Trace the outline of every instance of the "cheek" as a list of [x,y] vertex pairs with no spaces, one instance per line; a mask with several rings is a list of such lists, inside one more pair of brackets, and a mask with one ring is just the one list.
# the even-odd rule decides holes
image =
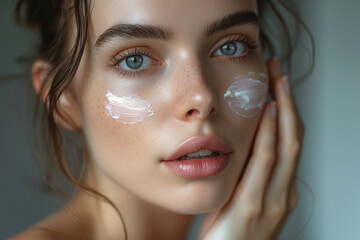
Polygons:
[[246,130],[242,128],[254,122],[257,122],[262,112],[268,96],[269,85],[266,73],[261,71],[242,73],[238,71],[230,74],[223,75],[221,79],[225,79],[219,83],[215,83],[215,89],[217,89],[217,97],[219,100],[219,106],[223,116],[229,125],[242,129],[238,130]]
[[266,73],[262,72],[250,72],[246,74],[240,73],[229,76],[225,88],[218,94],[221,102],[222,113],[224,117],[222,125],[225,126],[231,126],[231,134],[237,144],[236,149],[237,147],[239,154],[238,159],[244,159],[248,153],[251,144],[256,132],[256,128],[260,122],[267,96],[268,88],[268,79]]
[[248,61],[237,63],[233,63],[217,61],[212,67],[213,71],[210,75],[214,76],[213,83],[216,90],[217,88],[217,96],[221,105],[221,109],[225,114],[227,119],[237,125],[239,125],[239,121],[255,121],[258,116],[260,115],[267,98],[268,90],[268,84],[267,69],[262,54],[257,54]]
[[106,94],[106,100],[104,103],[104,111],[106,115],[118,121],[123,124],[133,124],[141,122],[146,118],[155,115],[150,102],[147,101],[134,94],[126,96],[118,96],[110,91],[108,90]]
[[118,163],[124,160],[128,164],[134,161],[126,161],[128,159],[141,159],[141,152],[137,148],[141,143],[142,139],[146,139],[146,121],[152,112],[145,113],[139,110],[141,102],[133,96],[127,97],[109,94],[105,89],[98,89],[95,95],[87,98],[86,105],[83,109],[84,132],[88,146],[94,161],[99,162],[104,165]]
[[235,114],[240,116],[244,118],[252,118],[258,115],[261,111],[264,105],[267,95],[267,82],[265,73],[256,74],[254,73],[250,73],[245,76],[241,75],[237,75],[234,79],[234,81],[228,88],[224,95],[224,99],[229,107]]
[[111,145],[116,149],[122,146],[131,144],[137,141],[149,119],[152,119],[155,113],[143,90],[135,87],[137,86],[128,81],[119,81],[110,76],[103,81],[99,81],[100,77],[96,76],[91,79],[86,92],[84,92],[84,113],[83,120],[86,124],[84,131],[92,134],[91,139],[101,136],[106,144]]

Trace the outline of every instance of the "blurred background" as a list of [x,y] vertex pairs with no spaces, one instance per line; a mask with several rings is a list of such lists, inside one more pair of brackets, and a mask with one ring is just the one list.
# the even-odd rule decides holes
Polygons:
[[[316,65],[313,73],[293,90],[300,112],[306,127],[304,146],[298,172],[298,180],[299,201],[279,239],[329,240],[348,239],[360,239],[360,105],[360,13],[360,1],[356,0],[304,0],[297,3],[302,18],[314,36],[316,45]],[[33,131],[34,94],[28,74],[30,70],[29,66],[14,62],[18,56],[32,56],[36,47],[36,35],[16,25],[12,14],[16,0],[2,0],[0,4],[0,77],[5,78],[0,81],[0,239],[8,238],[24,230],[60,207],[62,202],[57,198],[40,192],[40,170],[37,166],[35,159],[38,154],[35,150],[34,139],[38,138],[38,133]],[[298,60],[295,57],[295,68],[308,65],[308,60],[299,56]],[[196,228],[202,218],[198,215],[188,239],[195,239]]]

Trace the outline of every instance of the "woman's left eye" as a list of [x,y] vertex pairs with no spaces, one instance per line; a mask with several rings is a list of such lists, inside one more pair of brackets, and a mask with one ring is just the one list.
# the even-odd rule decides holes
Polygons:
[[223,55],[240,57],[246,55],[247,53],[247,47],[245,43],[238,41],[232,41],[234,42],[229,42],[223,45],[215,51],[214,56]]

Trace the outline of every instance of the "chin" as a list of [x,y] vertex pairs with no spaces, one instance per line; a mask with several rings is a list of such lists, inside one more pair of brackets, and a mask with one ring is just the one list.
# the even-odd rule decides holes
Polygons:
[[174,201],[167,201],[164,207],[173,212],[180,214],[185,214],[192,215],[211,212],[219,209],[223,207],[227,202],[230,198],[232,193],[231,189],[219,186],[215,189],[213,185],[204,186],[204,184],[199,184],[203,186],[193,186],[188,189],[184,189],[177,194],[173,197]]
[[223,197],[219,197],[216,199],[207,199],[206,201],[193,203],[188,202],[177,205],[172,205],[170,210],[179,214],[190,215],[194,215],[199,214],[206,213],[218,210],[223,207],[226,203],[228,199],[224,199]]

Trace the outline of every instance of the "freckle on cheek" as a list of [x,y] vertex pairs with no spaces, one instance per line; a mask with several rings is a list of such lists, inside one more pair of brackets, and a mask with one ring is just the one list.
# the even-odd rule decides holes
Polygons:
[[128,145],[135,144],[140,140],[135,137],[138,136],[142,136],[144,129],[139,123],[146,119],[154,114],[152,107],[149,102],[146,101],[134,94],[110,94],[106,97],[106,92],[92,99],[93,104],[89,103],[89,105],[95,106],[93,110],[89,110],[92,112],[92,122],[90,127],[92,130],[92,134],[97,136],[97,141],[101,141],[102,145],[106,143],[107,147],[116,146],[118,151],[125,150],[118,146]]
[[228,88],[224,95],[224,98],[228,105],[236,114],[241,116],[244,118],[252,118],[259,114],[265,102],[267,88],[266,79],[266,75],[263,73],[256,74],[251,72],[246,75],[238,75],[234,78],[234,82]]

